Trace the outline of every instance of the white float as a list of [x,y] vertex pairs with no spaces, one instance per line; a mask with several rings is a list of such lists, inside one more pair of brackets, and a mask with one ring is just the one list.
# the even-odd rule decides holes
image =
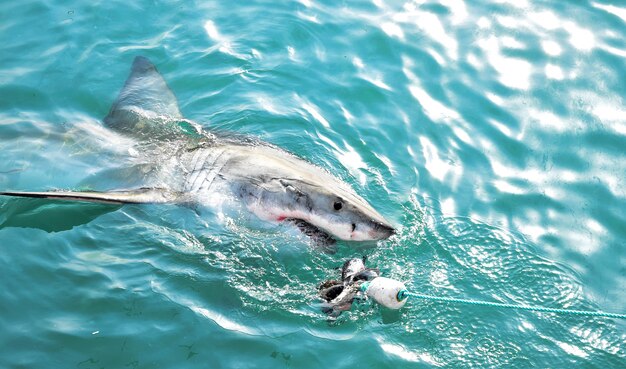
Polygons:
[[396,310],[402,308],[405,304],[408,298],[399,299],[399,293],[406,290],[405,284],[399,281],[384,277],[377,277],[371,281],[363,284],[361,290],[365,292],[366,295],[378,303],[388,308]]

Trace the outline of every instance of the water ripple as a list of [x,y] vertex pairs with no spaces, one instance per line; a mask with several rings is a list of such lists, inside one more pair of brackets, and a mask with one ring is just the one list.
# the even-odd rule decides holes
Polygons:
[[242,215],[168,206],[96,208],[10,200],[0,202],[1,335],[0,367],[64,366],[91,367],[201,366],[231,367],[245,363],[258,367],[354,366],[354,357],[345,352],[359,352],[359,361],[374,367],[419,365],[425,367],[625,367],[625,337],[621,323],[605,319],[458,306],[412,300],[400,312],[389,312],[366,301],[330,323],[320,311],[315,289],[321,280],[335,278],[342,259],[364,255],[387,276],[404,281],[412,290],[439,295],[567,308],[618,311],[624,307],[626,198],[624,152],[626,133],[624,7],[602,2],[568,4],[502,0],[478,4],[458,0],[342,2],[306,0],[278,4],[257,0],[243,4],[201,2],[71,4],[4,2],[0,11],[9,17],[0,26],[0,138],[0,188],[23,189],[134,187],[144,184],[152,169],[134,141],[103,129],[100,122],[121,87],[132,58],[141,53],[153,59],[179,100],[184,115],[209,129],[254,135],[292,151],[342,177],[397,225],[399,234],[371,249],[341,243],[337,256],[322,255],[289,227],[258,226]]

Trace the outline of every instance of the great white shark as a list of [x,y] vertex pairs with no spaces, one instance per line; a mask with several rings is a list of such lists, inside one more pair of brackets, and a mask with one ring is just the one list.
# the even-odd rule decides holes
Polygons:
[[0,191],[0,195],[115,204],[165,203],[184,204],[209,204],[216,193],[227,194],[242,204],[260,219],[275,222],[290,222],[320,244],[333,244],[335,240],[361,241],[386,239],[395,233],[394,227],[346,183],[323,169],[278,147],[257,140],[228,135],[221,136],[204,130],[196,123],[183,118],[176,98],[157,69],[146,57],[137,56],[133,62],[130,74],[104,121],[105,126],[117,132],[148,143],[144,147],[168,146],[168,159],[158,158],[154,160],[177,179],[167,186],[150,187],[102,192],[86,191],[61,191],[37,192]]

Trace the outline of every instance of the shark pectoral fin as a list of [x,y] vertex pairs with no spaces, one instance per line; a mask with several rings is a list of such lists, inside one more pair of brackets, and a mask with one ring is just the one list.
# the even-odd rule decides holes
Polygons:
[[86,191],[62,191],[40,192],[27,192],[5,191],[0,192],[1,196],[8,196],[32,198],[42,198],[58,200],[73,201],[91,202],[109,204],[129,204],[152,203],[173,203],[182,202],[183,194],[173,191],[160,188],[138,188],[140,189],[104,192]]

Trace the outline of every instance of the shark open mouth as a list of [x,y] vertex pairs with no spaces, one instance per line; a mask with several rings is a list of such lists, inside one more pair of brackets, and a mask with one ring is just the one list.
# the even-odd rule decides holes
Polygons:
[[310,223],[301,219],[293,218],[289,218],[284,220],[295,225],[302,233],[311,238],[317,247],[323,251],[330,254],[334,254],[337,250],[336,245],[336,241],[331,235]]

